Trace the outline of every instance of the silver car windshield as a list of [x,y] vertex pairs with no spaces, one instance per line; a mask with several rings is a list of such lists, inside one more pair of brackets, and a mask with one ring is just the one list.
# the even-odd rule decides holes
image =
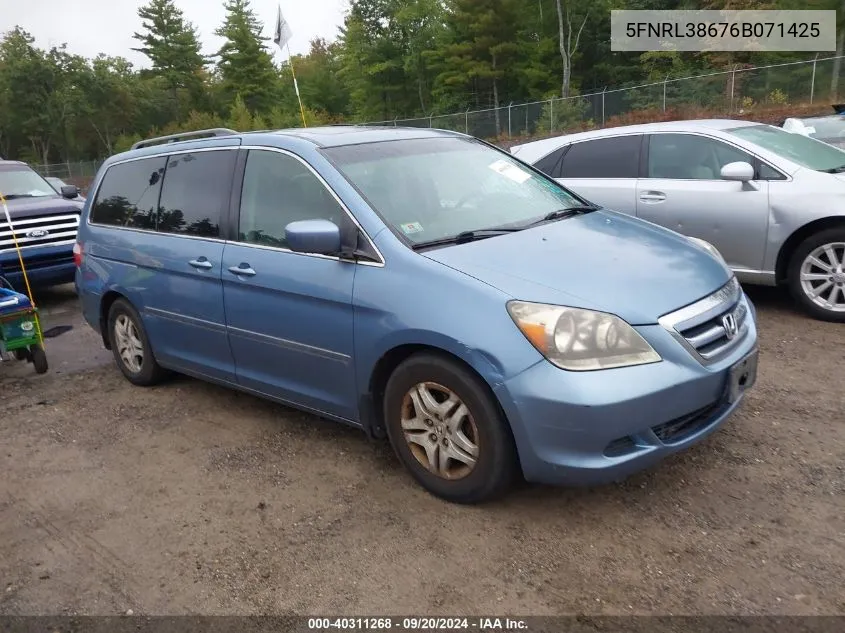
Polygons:
[[791,133],[775,127],[763,124],[734,128],[727,131],[745,141],[750,142],[804,167],[818,171],[833,172],[845,169],[845,152],[837,148],[812,138],[799,134]]
[[522,226],[563,210],[584,205],[584,203],[555,182],[534,172],[516,160],[472,139],[443,137],[378,142],[323,149],[324,153],[342,173],[364,196],[379,215],[413,245],[442,240],[468,232]]

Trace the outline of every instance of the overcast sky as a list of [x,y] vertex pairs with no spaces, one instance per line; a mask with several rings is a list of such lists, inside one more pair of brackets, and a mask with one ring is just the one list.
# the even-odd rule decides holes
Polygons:
[[[67,43],[69,52],[91,58],[100,53],[125,57],[138,66],[149,66],[146,57],[129,49],[140,44],[131,35],[141,30],[141,21],[137,14],[138,7],[146,4],[146,0],[0,0],[0,33],[19,25],[34,36],[37,46],[45,48]],[[308,52],[310,40],[316,37],[335,39],[349,0],[281,0],[282,12],[294,31],[290,46],[293,54]],[[224,20],[223,0],[175,0],[187,19],[198,28],[205,54],[216,53],[222,41],[212,33]],[[256,14],[264,24],[264,32],[268,39],[272,37],[279,0],[252,0],[251,4]],[[284,58],[273,43],[269,43],[278,63]]]

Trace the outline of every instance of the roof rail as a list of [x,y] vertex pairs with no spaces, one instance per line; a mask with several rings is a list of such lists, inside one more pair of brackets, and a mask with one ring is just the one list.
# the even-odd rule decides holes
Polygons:
[[179,133],[142,140],[135,143],[131,146],[131,150],[133,150],[158,144],[165,142],[169,143],[208,136],[217,137],[239,134],[234,130],[226,128],[212,128],[210,129]]

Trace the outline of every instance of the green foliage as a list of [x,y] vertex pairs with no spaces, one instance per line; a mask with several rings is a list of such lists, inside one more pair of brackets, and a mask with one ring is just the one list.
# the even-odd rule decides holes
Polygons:
[[[136,140],[170,132],[225,126],[240,130],[299,127],[304,125],[292,79],[295,70],[308,126],[347,121],[381,121],[432,116],[435,126],[452,126],[486,136],[508,133],[507,108],[478,115],[437,116],[560,97],[564,81],[558,3],[564,18],[564,42],[571,64],[570,94],[598,93],[625,85],[656,84],[630,91],[607,93],[604,113],[600,96],[513,108],[512,129],[549,133],[586,126],[632,110],[662,113],[686,106],[726,113],[792,105],[807,98],[814,71],[810,65],[742,72],[749,66],[807,59],[807,53],[680,53],[674,52],[620,53],[609,50],[610,9],[749,8],[840,8],[841,0],[706,0],[704,5],[678,0],[411,0],[349,0],[349,8],[336,41],[314,40],[308,52],[276,66],[250,0],[225,0],[225,19],[216,32],[224,41],[213,60],[202,55],[197,31],[179,7],[181,0],[146,0],[138,10],[141,26],[134,35],[138,48],[149,60],[149,68],[135,69],[125,58],[102,56],[86,60],[59,46],[44,50],[34,46],[33,38],[18,26],[0,35],[0,155],[40,162],[96,159],[129,148]],[[815,102],[825,102],[837,93],[843,64],[819,61],[815,79]],[[696,80],[673,82],[679,77],[738,69]],[[577,46],[570,46],[584,23]]]
[[584,126],[592,127],[593,123],[589,119],[590,104],[586,99],[575,97],[564,100],[558,100],[544,104],[537,126],[537,134],[547,134],[558,133]]
[[224,24],[216,31],[217,35],[223,37],[225,41],[218,54],[219,58],[218,66],[222,79],[222,91],[232,99],[239,95],[250,110],[265,113],[272,108],[279,93],[279,76],[261,34],[263,26],[256,17],[248,0],[228,0],[224,6],[227,12]]
[[201,53],[197,32],[193,25],[185,21],[181,10],[177,8],[173,0],[150,0],[149,4],[139,8],[138,13],[142,20],[144,33],[134,33],[133,38],[141,42],[142,46],[133,50],[140,51],[152,61],[152,73],[164,77],[168,86],[182,88],[194,88],[201,79],[202,71],[207,61]]
[[232,129],[239,131],[248,131],[253,129],[253,117],[240,95],[237,95],[231,108],[227,122],[227,126]]

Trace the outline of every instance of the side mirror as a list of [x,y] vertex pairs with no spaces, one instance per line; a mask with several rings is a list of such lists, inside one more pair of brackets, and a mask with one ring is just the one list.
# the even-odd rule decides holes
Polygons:
[[340,228],[332,222],[327,220],[304,220],[290,223],[285,228],[285,235],[288,246],[293,252],[332,255],[339,253],[341,249],[341,237]]
[[721,172],[721,179],[731,181],[748,182],[754,179],[754,169],[748,162],[733,162],[722,167]]
[[70,199],[75,199],[79,195],[80,191],[78,187],[74,185],[65,185],[61,187],[61,194],[63,198]]

